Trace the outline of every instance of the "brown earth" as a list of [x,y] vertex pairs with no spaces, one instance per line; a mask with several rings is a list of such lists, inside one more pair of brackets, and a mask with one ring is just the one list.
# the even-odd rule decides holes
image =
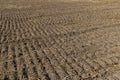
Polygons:
[[99,1],[95,2],[92,1],[88,2],[58,2],[36,1],[32,0],[28,1],[16,1],[16,0],[5,2],[5,0],[1,0],[0,3],[0,80],[120,80],[120,3],[115,1],[111,2],[103,2]]

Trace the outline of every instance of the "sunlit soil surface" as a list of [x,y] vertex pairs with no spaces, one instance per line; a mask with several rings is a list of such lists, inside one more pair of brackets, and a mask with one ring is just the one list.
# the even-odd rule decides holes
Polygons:
[[44,1],[16,1],[14,0],[9,2],[1,1],[0,4],[0,80],[120,80],[120,35],[120,3],[115,1],[111,2],[102,1],[98,2],[86,1],[82,2],[82,1],[67,2],[49,1],[50,2]]

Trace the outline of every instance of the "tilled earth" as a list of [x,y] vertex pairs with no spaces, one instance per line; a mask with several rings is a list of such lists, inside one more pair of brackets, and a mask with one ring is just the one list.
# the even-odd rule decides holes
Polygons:
[[116,2],[63,2],[32,2],[34,1],[26,2],[6,2],[2,1],[4,2],[0,2],[0,80],[120,80],[120,7],[120,3]]

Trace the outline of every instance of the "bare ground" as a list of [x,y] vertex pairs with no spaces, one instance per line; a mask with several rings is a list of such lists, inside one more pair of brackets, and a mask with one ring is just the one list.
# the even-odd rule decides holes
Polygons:
[[0,80],[120,80],[120,35],[120,3],[116,2],[59,2],[35,2],[31,0],[30,2],[17,2],[19,1],[6,2],[1,0],[0,5]]

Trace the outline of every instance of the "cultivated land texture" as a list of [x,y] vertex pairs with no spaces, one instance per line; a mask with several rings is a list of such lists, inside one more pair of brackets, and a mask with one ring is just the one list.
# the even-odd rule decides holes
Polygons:
[[0,3],[0,80],[120,80],[120,3],[115,1],[113,2],[103,2],[99,1],[83,2],[47,2],[42,1],[38,2],[34,1],[14,1],[16,0],[11,1],[1,0]]

